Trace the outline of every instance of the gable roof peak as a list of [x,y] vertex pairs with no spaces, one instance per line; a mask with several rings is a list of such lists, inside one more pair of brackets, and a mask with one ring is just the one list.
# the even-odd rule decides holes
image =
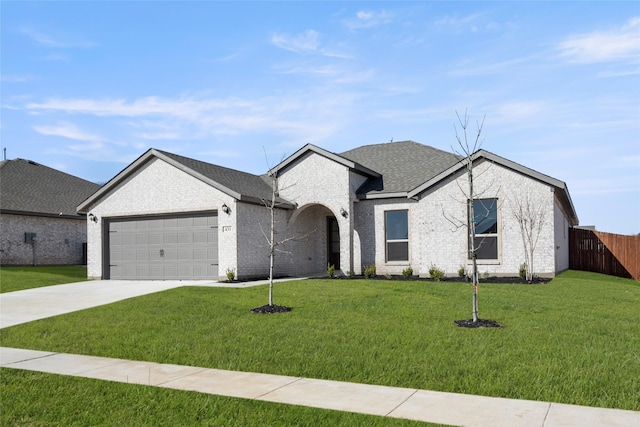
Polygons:
[[[237,200],[253,203],[260,203],[271,198],[271,188],[261,176],[217,165],[157,149],[151,148],[113,178],[102,188],[78,206],[78,212],[85,212],[126,178],[134,173],[155,157],[169,164]],[[282,199],[279,204],[284,207],[293,206]]]
[[309,153],[315,153],[328,159],[345,166],[357,173],[367,176],[376,178],[380,176],[378,172],[343,156],[329,151],[312,144],[308,143],[274,167],[269,170],[268,175],[281,172],[298,161]]

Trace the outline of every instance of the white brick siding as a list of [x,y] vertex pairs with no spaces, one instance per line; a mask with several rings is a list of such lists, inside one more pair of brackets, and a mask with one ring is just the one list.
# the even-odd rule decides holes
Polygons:
[[[237,234],[237,272],[238,278],[268,277],[269,273],[270,231],[271,223],[270,210],[263,205],[259,205],[244,203],[238,203]],[[290,268],[291,264],[289,255],[283,251],[288,249],[286,243],[285,246],[278,245],[275,252],[274,275],[290,275]],[[286,237],[288,211],[281,209],[274,209],[274,229],[277,233],[274,237],[275,242],[283,241]]]
[[[419,276],[427,276],[432,264],[443,270],[450,276],[456,276],[461,265],[469,268],[467,241],[467,196],[461,189],[468,189],[466,174],[461,171],[411,199],[405,198],[357,200],[356,191],[366,179],[346,166],[314,152],[310,152],[286,166],[279,176],[280,197],[296,204],[296,210],[275,209],[277,241],[288,241],[278,247],[275,264],[275,275],[302,275],[324,273],[327,267],[327,217],[336,217],[340,233],[340,270],[345,274],[350,271],[361,274],[366,266],[375,263],[378,274],[399,274],[410,265]],[[267,277],[269,270],[269,244],[270,211],[263,205],[240,202],[160,159],[154,158],[141,167],[88,210],[100,219],[98,224],[88,221],[88,235],[89,277],[100,278],[103,271],[102,236],[105,218],[209,211],[218,210],[219,262],[219,276],[224,279],[227,269],[235,270],[237,278]],[[568,267],[568,222],[551,186],[490,161],[479,161],[474,168],[476,198],[498,198],[498,260],[479,260],[479,272],[494,275],[517,275],[524,258],[524,249],[520,229],[512,210],[517,199],[526,196],[545,212],[545,224],[537,245],[534,263],[534,273],[542,276],[552,276]],[[386,262],[385,212],[390,210],[408,210],[409,260],[405,262]],[[230,214],[222,212],[220,208],[224,204],[230,207]]]
[[[353,203],[355,199],[355,191],[363,181],[350,172],[349,168],[316,153],[310,153],[303,157],[280,174],[280,196],[298,205],[298,211],[304,211],[315,205],[324,206],[328,211],[321,209],[313,211],[308,211],[304,217],[298,213],[293,215],[291,222],[294,226],[299,217],[301,221],[310,221],[303,227],[297,226],[296,231],[303,234],[313,232],[309,237],[309,243],[313,246],[312,253],[305,253],[293,258],[294,273],[312,268],[317,269],[316,273],[326,271],[327,264],[326,243],[326,217],[332,215],[337,219],[340,232],[341,269],[344,274],[353,269],[353,259],[352,255]],[[343,208],[346,213],[346,218],[340,214]]]
[[[226,226],[235,231],[236,212],[237,212],[235,199],[219,191],[199,180],[155,157],[122,182],[88,211],[100,219],[98,223],[87,221],[88,229],[88,274],[90,278],[102,278],[103,272],[102,234],[104,230],[104,218],[192,212],[218,210],[219,242],[219,275],[224,276],[227,268],[233,268],[236,264],[236,233],[221,232]],[[219,209],[224,203],[231,208],[230,215],[224,213]]]
[[[517,275],[520,266],[524,261],[524,248],[518,222],[514,218],[512,210],[515,198],[527,195],[535,204],[544,206],[545,218],[545,225],[538,242],[534,260],[535,273],[541,275],[551,275],[555,274],[554,213],[554,196],[552,187],[496,164],[484,161],[474,167],[474,182],[477,198],[498,198],[499,254],[498,260],[478,260],[479,272],[494,275]],[[467,230],[465,225],[467,217],[466,195],[460,190],[469,188],[466,174],[460,172],[456,177],[433,188],[422,194],[417,208],[413,210],[413,214],[419,216],[411,221],[420,227],[419,239],[420,251],[419,274],[426,276],[432,264],[445,271],[448,275],[455,276],[460,266],[470,266],[467,256]]]

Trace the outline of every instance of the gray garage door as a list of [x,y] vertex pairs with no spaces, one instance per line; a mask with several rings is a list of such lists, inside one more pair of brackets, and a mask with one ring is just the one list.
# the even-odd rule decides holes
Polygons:
[[218,278],[218,231],[217,214],[210,213],[205,215],[156,217],[150,217],[120,220],[111,220],[108,225],[109,239],[109,273],[111,279],[152,279],[156,280],[173,279],[209,279],[214,280]]

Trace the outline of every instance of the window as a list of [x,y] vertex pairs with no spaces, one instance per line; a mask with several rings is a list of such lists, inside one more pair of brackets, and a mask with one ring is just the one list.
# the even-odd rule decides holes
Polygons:
[[497,199],[481,199],[473,201],[474,220],[476,236],[472,246],[470,243],[469,257],[475,248],[476,254],[476,259],[483,260],[494,260],[498,259],[498,218]]
[[386,261],[409,261],[408,247],[408,210],[400,210],[398,211],[389,211],[385,212],[386,255]]

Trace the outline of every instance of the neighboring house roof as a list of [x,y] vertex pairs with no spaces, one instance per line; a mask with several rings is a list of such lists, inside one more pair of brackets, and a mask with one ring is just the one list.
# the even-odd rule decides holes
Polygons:
[[[153,158],[158,158],[230,196],[240,201],[262,204],[264,200],[271,201],[272,191],[268,177],[255,175],[197,160],[156,149],[150,149],[112,179],[95,193],[78,205],[78,211],[86,213],[88,209],[121,182],[136,171]],[[292,208],[295,206],[277,197],[277,206],[283,208]]]
[[0,211],[4,214],[15,214],[72,218],[81,218],[76,211],[77,204],[99,189],[100,185],[85,180],[34,162],[29,160],[21,159],[1,161],[0,166]]

